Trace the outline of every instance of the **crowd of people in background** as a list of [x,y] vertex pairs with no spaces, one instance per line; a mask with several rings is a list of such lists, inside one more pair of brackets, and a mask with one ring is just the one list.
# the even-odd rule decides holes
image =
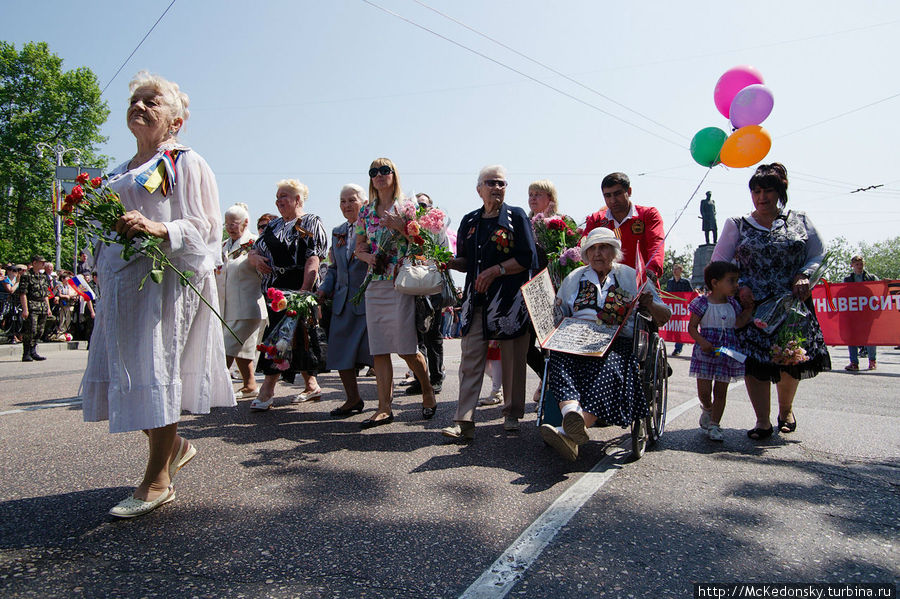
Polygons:
[[[277,385],[296,384],[287,404],[322,400],[318,376],[336,370],[344,390],[331,418],[361,416],[366,408],[357,378],[374,374],[377,404],[359,423],[360,431],[392,424],[395,387],[392,357],[396,353],[408,367],[406,395],[421,396],[421,420],[434,419],[446,375],[442,341],[461,338],[458,393],[452,423],[439,433],[457,442],[473,441],[478,406],[499,406],[505,432],[515,434],[525,414],[528,367],[540,378],[562,414],[562,426],[541,425],[541,437],[567,459],[575,460],[593,425],[627,425],[647,412],[632,343],[638,311],[654,327],[663,326],[672,315],[659,293],[692,290],[679,264],[671,281],[662,281],[665,229],[658,209],[633,203],[631,182],[625,173],[610,173],[600,183],[597,211],[580,219],[562,213],[556,187],[545,179],[528,185],[527,211],[506,195],[508,176],[502,165],[485,166],[477,175],[471,211],[452,227],[429,194],[404,195],[397,166],[389,158],[376,158],[368,166],[368,187],[347,183],[330,199],[310,199],[308,187],[294,178],[273,182],[275,210],[253,220],[246,204],[236,203],[223,212],[213,171],[199,154],[177,140],[189,115],[187,95],[174,83],[142,71],[131,81],[127,125],[136,140],[136,155],[110,172],[106,185],[118,194],[126,212],[114,224],[118,235],[156,238],[173,265],[191,273],[191,286],[165,273],[154,285],[142,286],[153,263],[145,256],[123,257],[119,247],[98,244],[92,257],[80,253],[73,271],[56,270],[38,254],[27,264],[7,264],[0,273],[3,329],[11,342],[22,343],[24,361],[43,360],[36,347],[40,340],[92,339],[82,390],[85,421],[109,421],[110,432],[143,431],[149,441],[146,469],[135,491],[109,512],[124,519],[145,514],[176,498],[172,477],[196,455],[197,447],[177,434],[181,412],[204,413],[245,400],[256,414],[284,405]],[[722,422],[727,384],[743,378],[757,419],[746,435],[754,441],[797,430],[793,402],[800,381],[830,368],[830,358],[810,301],[811,279],[825,252],[820,237],[806,214],[786,209],[788,180],[783,164],[760,165],[749,182],[753,211],[727,221],[705,274],[705,293],[691,304],[690,334],[695,341],[690,367],[703,406],[700,425],[712,441],[723,441]],[[618,327],[621,333],[602,357],[541,350],[520,288],[559,256],[536,233],[539,219],[565,224],[580,222],[574,269],[554,270],[555,314]],[[779,293],[810,309],[797,325],[808,342],[806,361],[784,364],[771,354],[780,332],[747,324],[755,306]],[[432,244],[450,256],[445,266],[466,276],[462,289],[446,284],[430,295],[404,292],[398,278],[405,266],[418,264],[427,245],[419,232],[426,221],[437,226]],[[324,201],[337,201],[345,220],[329,229],[316,213]],[[772,384],[779,400],[775,427],[770,418]],[[861,261],[855,259],[852,280],[868,280]],[[489,396],[481,397],[485,371],[493,381]],[[740,364],[722,348],[743,352],[747,362]],[[858,351],[852,349],[849,370],[858,370]],[[875,348],[868,348],[869,369],[876,368]]]
[[[88,341],[91,335],[99,296],[91,297],[79,293],[69,282],[76,273],[88,280],[93,280],[96,288],[96,273],[91,273],[85,262],[88,256],[81,252],[75,270],[56,269],[40,255],[32,256],[29,264],[6,263],[0,269],[0,330],[6,343],[23,344],[23,336],[30,337],[35,345],[39,342]],[[23,358],[42,359],[29,342],[28,348],[23,347]],[[20,298],[24,294],[27,302],[31,300],[34,310],[26,311]]]

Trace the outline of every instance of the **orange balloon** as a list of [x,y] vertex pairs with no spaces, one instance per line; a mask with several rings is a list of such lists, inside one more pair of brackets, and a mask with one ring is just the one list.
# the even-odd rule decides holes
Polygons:
[[765,129],[758,125],[750,125],[738,129],[732,133],[724,143],[720,152],[720,160],[722,164],[734,168],[742,168],[752,166],[764,159],[771,147],[772,143],[771,135]]

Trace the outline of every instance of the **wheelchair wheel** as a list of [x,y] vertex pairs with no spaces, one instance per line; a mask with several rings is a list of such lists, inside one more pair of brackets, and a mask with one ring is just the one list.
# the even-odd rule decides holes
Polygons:
[[657,345],[656,349],[651,381],[652,385],[649,401],[649,408],[650,412],[647,418],[647,427],[649,444],[654,446],[663,433],[665,426],[667,403],[667,373],[668,367],[664,342],[660,339]]
[[631,456],[632,460],[638,460],[644,455],[648,442],[648,433],[647,422],[645,418],[638,418],[632,423],[631,432],[632,454]]

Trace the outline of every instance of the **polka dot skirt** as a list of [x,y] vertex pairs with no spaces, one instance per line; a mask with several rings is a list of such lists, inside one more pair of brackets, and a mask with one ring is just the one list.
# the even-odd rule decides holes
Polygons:
[[604,358],[577,355],[551,351],[548,373],[548,384],[554,398],[561,401],[577,400],[583,410],[609,423],[627,427],[637,418],[646,416],[649,412],[642,388],[638,365],[631,352],[632,339],[617,339],[612,348]]

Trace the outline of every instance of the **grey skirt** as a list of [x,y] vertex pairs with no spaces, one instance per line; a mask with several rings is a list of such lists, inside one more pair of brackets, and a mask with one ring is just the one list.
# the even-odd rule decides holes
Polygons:
[[358,315],[353,313],[348,304],[340,315],[332,315],[329,331],[327,361],[328,368],[332,370],[340,370],[353,369],[361,365],[373,366],[373,362],[368,335],[367,323],[365,314]]
[[230,326],[242,343],[238,342],[223,325],[223,330],[226,356],[252,360],[256,358],[258,353],[256,346],[262,342],[262,336],[266,323],[266,319],[243,319],[228,321],[228,326]]
[[372,355],[397,354],[404,355],[415,354],[417,350],[417,339],[415,325],[415,297],[398,293],[394,288],[393,281],[371,281],[365,292],[366,318],[370,351]]

